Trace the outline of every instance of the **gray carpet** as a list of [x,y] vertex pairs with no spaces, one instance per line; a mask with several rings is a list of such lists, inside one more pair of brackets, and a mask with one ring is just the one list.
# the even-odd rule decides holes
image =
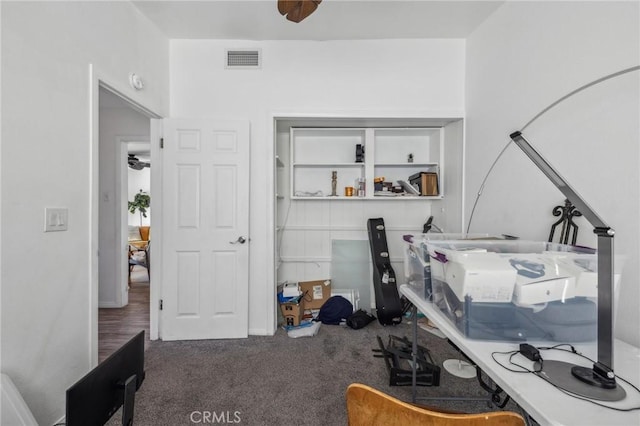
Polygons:
[[[146,379],[136,396],[135,425],[184,425],[214,423],[239,423],[249,425],[347,425],[344,391],[350,383],[359,382],[369,385],[406,401],[411,399],[411,386],[389,386],[389,375],[383,359],[374,357],[371,349],[378,348],[376,336],[381,336],[386,345],[389,334],[411,338],[411,327],[405,322],[397,326],[381,326],[376,320],[363,329],[355,330],[342,326],[322,325],[317,336],[292,339],[281,329],[273,336],[264,337],[252,336],[247,339],[202,341],[152,342],[146,352]],[[418,397],[463,395],[470,396],[486,396],[475,379],[462,379],[452,376],[442,368],[440,387],[418,387]],[[459,357],[447,342],[424,331],[419,331],[418,343],[429,348],[437,364],[441,365],[445,359]],[[492,411],[484,401],[449,401],[434,400],[418,402],[457,411],[472,412]],[[117,413],[109,424],[117,424]],[[505,409],[517,409],[511,402]]]

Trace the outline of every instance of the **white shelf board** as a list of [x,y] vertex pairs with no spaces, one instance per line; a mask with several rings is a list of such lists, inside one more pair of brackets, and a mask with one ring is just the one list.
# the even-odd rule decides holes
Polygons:
[[442,196],[413,196],[409,195],[391,196],[381,196],[367,196],[363,197],[353,196],[349,197],[343,196],[295,196],[291,197],[291,200],[308,200],[337,201],[377,201],[383,201],[387,200],[392,201],[400,200],[409,201],[426,201],[424,200],[442,199]]
[[302,167],[325,168],[331,168],[352,167],[362,167],[366,164],[362,163],[294,163],[292,167]]
[[374,166],[377,167],[400,167],[417,168],[421,168],[438,167],[438,163],[410,163],[406,162],[408,163],[375,163]]

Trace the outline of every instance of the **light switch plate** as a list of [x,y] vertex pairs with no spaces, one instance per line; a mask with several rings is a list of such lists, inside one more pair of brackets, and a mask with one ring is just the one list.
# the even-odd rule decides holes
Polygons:
[[68,208],[55,208],[45,207],[45,223],[44,232],[67,231],[68,221]]

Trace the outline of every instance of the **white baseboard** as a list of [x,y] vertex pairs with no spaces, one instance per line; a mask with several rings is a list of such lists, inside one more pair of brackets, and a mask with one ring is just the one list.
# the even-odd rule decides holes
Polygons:
[[262,336],[271,336],[275,334],[276,333],[271,333],[266,329],[260,328],[262,329],[257,329],[253,328],[255,329],[249,329],[248,332],[249,335]]
[[123,307],[114,302],[99,302],[99,308],[120,308]]

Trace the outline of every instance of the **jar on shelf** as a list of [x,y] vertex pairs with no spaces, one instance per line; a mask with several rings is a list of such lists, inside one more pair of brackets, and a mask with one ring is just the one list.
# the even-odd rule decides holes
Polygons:
[[366,179],[362,177],[356,179],[355,186],[357,189],[357,196],[360,197],[365,197],[366,193]]

